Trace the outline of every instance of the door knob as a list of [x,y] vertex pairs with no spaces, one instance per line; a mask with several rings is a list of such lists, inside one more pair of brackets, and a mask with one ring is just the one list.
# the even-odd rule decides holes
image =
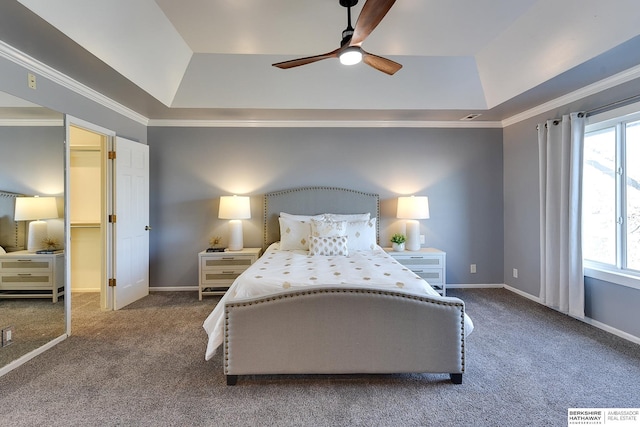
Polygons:
[[153,228],[152,227],[147,225],[146,227],[145,225],[145,231],[149,231]]

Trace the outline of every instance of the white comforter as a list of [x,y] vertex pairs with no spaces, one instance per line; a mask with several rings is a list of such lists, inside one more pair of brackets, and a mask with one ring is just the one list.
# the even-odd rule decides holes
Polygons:
[[[351,253],[348,257],[334,256],[309,256],[307,251],[280,251],[278,243],[274,243],[267,250],[264,255],[237,278],[205,321],[203,326],[209,337],[205,360],[211,359],[222,342],[224,323],[224,304],[235,299],[261,296],[289,289],[306,288],[313,286],[339,286],[343,285],[369,287],[374,286],[379,289],[401,290],[410,294],[438,296],[438,293],[421,278],[399,263],[379,247],[375,250]],[[473,329],[473,323],[465,313],[465,332],[467,336]]]

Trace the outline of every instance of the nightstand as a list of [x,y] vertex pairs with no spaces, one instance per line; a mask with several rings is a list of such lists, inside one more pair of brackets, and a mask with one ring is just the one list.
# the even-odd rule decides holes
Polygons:
[[236,278],[260,257],[261,248],[245,248],[239,251],[211,252],[202,251],[198,254],[199,262],[199,300],[202,300],[202,295],[221,295],[225,293]]
[[411,251],[395,252],[390,248],[384,248],[386,252],[400,263],[404,265],[419,276],[426,280],[439,294],[446,296],[446,253],[440,250],[433,248],[422,248],[418,251]]
[[0,255],[0,298],[51,298],[53,303],[58,302],[58,298],[64,294],[64,253],[46,254],[35,254],[23,250]]

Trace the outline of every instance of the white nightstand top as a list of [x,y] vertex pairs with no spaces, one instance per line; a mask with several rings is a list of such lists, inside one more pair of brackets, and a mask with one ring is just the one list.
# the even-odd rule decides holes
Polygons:
[[442,254],[445,252],[436,248],[421,248],[417,251],[410,251],[406,250],[401,252],[395,251],[390,247],[385,247],[384,250],[390,254],[399,255],[405,254],[406,255],[417,254],[421,253],[432,254]]
[[200,254],[214,255],[218,254],[225,255],[223,254],[232,255],[252,255],[259,254],[263,250],[260,248],[243,248],[242,250],[236,251],[232,251],[226,250],[223,252],[207,252],[206,249],[200,252]]

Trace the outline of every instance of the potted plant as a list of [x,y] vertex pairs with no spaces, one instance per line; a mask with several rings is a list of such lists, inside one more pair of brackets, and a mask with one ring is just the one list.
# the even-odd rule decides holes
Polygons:
[[405,250],[405,248],[406,236],[402,234],[398,233],[394,234],[393,234],[390,240],[392,243],[392,247],[394,251],[396,251],[400,252]]

